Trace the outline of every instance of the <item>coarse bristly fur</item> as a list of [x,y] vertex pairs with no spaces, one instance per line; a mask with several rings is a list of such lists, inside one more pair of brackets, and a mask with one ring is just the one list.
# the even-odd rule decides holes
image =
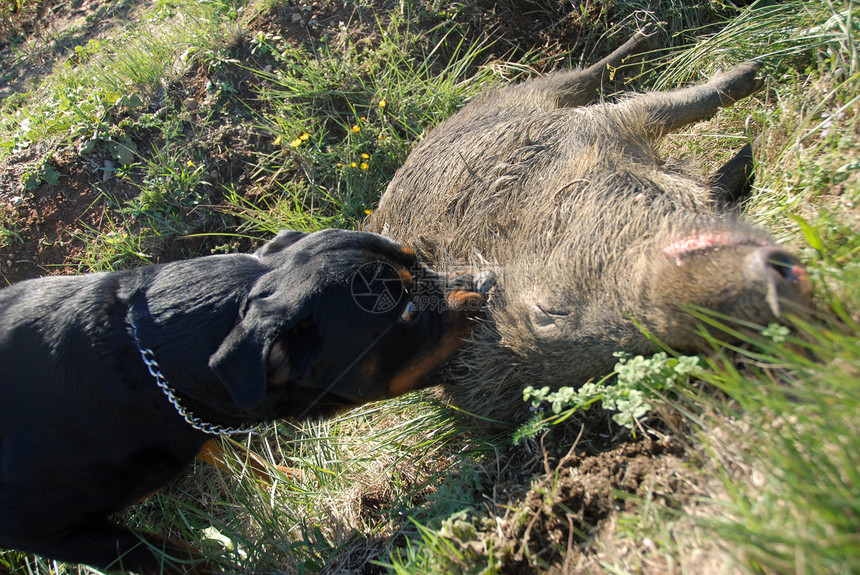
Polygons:
[[746,148],[724,169],[706,182],[662,161],[656,150],[661,136],[706,117],[759,89],[758,64],[751,61],[713,77],[706,83],[669,92],[634,95],[615,103],[593,103],[610,69],[619,67],[653,44],[653,31],[645,29],[603,61],[583,70],[562,72],[484,94],[430,132],[397,172],[367,226],[413,246],[423,259],[443,268],[481,260],[496,268],[498,280],[488,316],[451,364],[444,390],[452,402],[468,411],[504,421],[520,421],[529,413],[521,395],[524,386],[575,386],[610,373],[618,350],[644,355],[658,350],[646,332],[679,352],[694,352],[703,349],[695,318],[683,310],[694,305],[763,325],[780,317],[787,303],[804,301],[809,286],[797,258],[776,247],[767,234],[739,221],[732,202],[744,194],[751,168],[751,156]]

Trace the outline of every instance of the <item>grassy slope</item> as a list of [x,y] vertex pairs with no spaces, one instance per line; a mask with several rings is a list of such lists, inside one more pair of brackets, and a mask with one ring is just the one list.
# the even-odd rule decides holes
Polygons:
[[[75,56],[28,93],[5,100],[0,121],[0,147],[7,155],[42,142],[113,168],[113,180],[92,183],[112,225],[83,233],[82,262],[95,270],[166,258],[170,238],[195,232],[207,249],[236,249],[281,227],[351,226],[361,220],[421,132],[452,113],[482,87],[559,64],[567,58],[554,46],[525,53],[504,27],[490,31],[485,40],[469,26],[477,12],[459,3],[377,5],[377,12],[331,2],[316,27],[297,3],[156,2],[143,13],[145,25],[121,27],[117,41],[105,36],[71,51]],[[583,15],[579,36],[569,17],[558,33],[590,60],[621,42],[637,18],[663,20],[673,44],[692,47],[655,56],[660,68],[640,80],[663,90],[751,56],[764,56],[769,76],[765,92],[667,144],[675,153],[690,153],[714,164],[747,133],[758,142],[756,192],[746,211],[803,254],[816,284],[817,324],[801,326],[798,337],[773,332],[762,341],[714,355],[706,382],[670,399],[652,433],[669,433],[687,445],[685,453],[710,482],[691,472],[705,501],[674,506],[651,494],[629,499],[609,525],[564,553],[597,555],[594,568],[617,572],[691,571],[734,555],[742,568],[767,572],[850,573],[858,561],[858,386],[858,168],[856,17],[847,4],[797,2],[714,16],[673,4],[654,14],[635,2]],[[229,559],[246,572],[307,571],[490,572],[540,568],[540,557],[517,557],[516,522],[529,526],[540,513],[507,514],[503,504],[522,505],[534,473],[550,499],[565,497],[553,489],[552,446],[533,439],[511,449],[508,435],[493,436],[421,396],[411,396],[388,404],[363,408],[334,421],[277,430],[248,441],[271,462],[297,467],[302,474],[269,487],[258,485],[237,467],[236,478],[199,466],[186,479],[128,513],[128,524],[182,538]],[[0,565],[24,572],[90,572],[13,552],[1,552]],[[545,443],[570,447],[569,430],[554,429]],[[15,223],[5,211],[0,241],[14,242]],[[311,34],[291,37],[293,13],[305,19]],[[32,163],[48,187],[50,159]],[[536,5],[534,18],[553,18],[551,3]],[[730,18],[720,34],[704,27],[720,17]],[[218,149],[238,146],[231,157]]]

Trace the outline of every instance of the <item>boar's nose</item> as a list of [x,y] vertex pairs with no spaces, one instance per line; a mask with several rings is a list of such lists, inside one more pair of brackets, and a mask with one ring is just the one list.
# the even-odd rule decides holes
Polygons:
[[778,318],[782,316],[782,305],[787,304],[796,304],[802,307],[808,303],[811,293],[811,285],[804,268],[798,259],[789,252],[772,246],[756,248],[748,258],[748,268],[755,278],[764,282],[767,287],[766,300],[774,316]]

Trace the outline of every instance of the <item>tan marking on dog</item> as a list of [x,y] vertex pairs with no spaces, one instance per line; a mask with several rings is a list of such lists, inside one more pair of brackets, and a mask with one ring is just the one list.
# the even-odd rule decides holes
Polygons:
[[447,335],[431,354],[420,359],[393,377],[387,388],[387,398],[393,398],[414,390],[423,377],[435,368],[441,365],[462,343],[458,333],[452,333]]

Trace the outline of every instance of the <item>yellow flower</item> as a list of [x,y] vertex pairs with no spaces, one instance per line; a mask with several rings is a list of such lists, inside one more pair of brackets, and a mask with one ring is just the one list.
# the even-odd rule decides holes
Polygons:
[[385,99],[381,99],[378,104],[380,108],[384,108],[386,105],[387,104]]
[[367,215],[371,215],[373,211],[372,209],[365,209],[364,212]]
[[[307,141],[311,136],[307,133],[302,133],[299,137],[292,141],[291,140],[290,146],[295,148],[300,146],[303,142]],[[276,142],[276,143],[280,142],[280,136]]]
[[363,162],[359,166],[361,170],[367,170],[369,166],[367,163]]
[[371,157],[366,153],[362,153],[361,156],[361,158],[365,159],[369,159]]
[[357,125],[353,125],[351,129],[352,132],[355,133],[359,132],[361,130],[360,126],[356,124]]
[[337,168],[341,168],[342,167],[342,163],[340,162],[339,161],[336,165]]
[[189,167],[195,167],[195,163],[191,160],[190,159],[186,162],[186,166]]
[[350,165],[350,167],[354,168],[358,167],[358,164],[355,162],[351,162]]
[[277,145],[276,146],[280,144],[282,140],[282,138],[280,135],[273,141],[273,145]]

